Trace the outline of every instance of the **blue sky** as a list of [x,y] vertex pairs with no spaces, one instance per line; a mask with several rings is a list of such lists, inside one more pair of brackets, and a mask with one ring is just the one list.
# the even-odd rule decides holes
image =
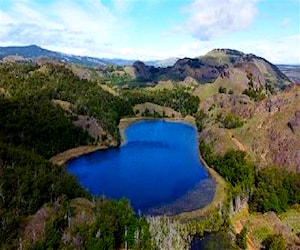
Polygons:
[[0,46],[36,44],[45,48],[77,55],[85,55],[101,57],[148,60],[175,57],[196,57],[204,54],[214,48],[228,48],[240,50],[247,53],[252,53],[264,57],[274,63],[287,63],[300,64],[300,0],[0,0]]

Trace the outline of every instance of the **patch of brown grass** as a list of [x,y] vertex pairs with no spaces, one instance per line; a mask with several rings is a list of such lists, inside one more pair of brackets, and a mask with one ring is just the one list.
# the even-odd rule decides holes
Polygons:
[[59,165],[63,165],[68,161],[72,159],[80,156],[86,154],[102,149],[106,149],[108,147],[104,145],[98,145],[96,146],[82,146],[75,148],[67,150],[52,157],[50,160],[53,164]]

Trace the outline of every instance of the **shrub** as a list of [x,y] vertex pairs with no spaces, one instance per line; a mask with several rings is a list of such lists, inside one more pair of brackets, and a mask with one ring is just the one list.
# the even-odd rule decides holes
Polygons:
[[225,87],[221,86],[220,86],[218,90],[220,94],[221,93],[225,93],[226,94],[227,93],[227,89]]

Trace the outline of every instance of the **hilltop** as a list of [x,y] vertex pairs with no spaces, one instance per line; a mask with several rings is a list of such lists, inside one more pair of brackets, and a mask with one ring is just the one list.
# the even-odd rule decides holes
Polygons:
[[[37,69],[30,74],[36,75],[38,71],[46,73],[54,70],[49,65],[57,65],[61,68],[67,68],[80,78],[100,84],[101,90],[108,91],[118,101],[121,91],[132,88],[152,86],[153,90],[186,88],[190,94],[200,99],[199,110],[209,115],[203,122],[205,128],[201,135],[204,141],[209,142],[216,152],[223,152],[227,149],[244,149],[258,162],[263,165],[271,163],[299,172],[297,161],[299,156],[298,147],[299,100],[297,94],[298,90],[297,86],[291,87],[294,83],[274,65],[263,58],[252,54],[247,54],[233,49],[215,49],[200,57],[178,59],[173,65],[164,68],[147,65],[139,60],[128,66],[106,65],[104,61],[97,61],[89,57],[74,57],[56,52],[48,51],[34,45],[25,47],[9,47],[0,49],[0,54],[4,63],[13,55],[17,56],[16,60],[20,62],[21,55],[26,63],[32,60],[38,64]],[[75,123],[78,126],[84,127],[88,126],[90,135],[94,138],[107,138],[109,143],[117,144],[116,132],[111,129],[117,125],[107,127],[112,131],[105,131],[105,123],[92,117],[81,115]],[[142,112],[152,110],[162,115],[170,112],[160,112],[166,108],[156,108],[150,103],[154,98],[146,98],[144,103],[135,103],[134,111],[126,112]],[[219,121],[228,115],[233,115],[242,122],[243,127],[227,129]],[[56,97],[55,103],[63,107],[68,107],[70,113],[74,113],[74,103]],[[77,64],[77,58],[81,63],[86,62],[98,63],[96,67],[85,67]],[[8,89],[1,88],[3,95],[12,95]],[[218,140],[217,144],[211,142]],[[259,128],[260,133],[256,133]]]
[[[298,245],[297,235],[300,231],[290,220],[299,222],[299,207],[294,208],[282,218],[273,213],[256,217],[246,217],[231,226],[230,217],[248,206],[251,212],[286,211],[299,200],[300,99],[300,86],[292,83],[276,66],[257,56],[227,49],[216,49],[198,58],[186,58],[177,60],[174,65],[163,68],[148,66],[142,62],[134,62],[132,66],[98,64],[87,67],[64,59],[39,57],[39,48],[31,46],[29,55],[36,59],[29,59],[16,54],[3,56],[0,65],[0,220],[2,227],[0,246],[6,248],[17,248],[21,243],[25,248],[33,245],[37,248],[60,248],[64,246],[78,249],[99,244],[124,248],[127,241],[118,232],[124,233],[129,228],[128,237],[133,237],[134,232],[140,232],[141,241],[129,241],[132,247],[150,249],[166,241],[176,233],[176,237],[186,244],[196,235],[202,235],[206,232],[225,230],[231,245],[236,245],[233,239],[238,238],[243,226],[250,226],[249,236],[258,248],[271,235],[282,233],[290,246]],[[194,121],[198,129],[201,155],[214,170],[214,174],[223,184],[218,186],[215,202],[202,211],[195,211],[182,217],[162,220],[137,218],[126,201],[118,202],[92,198],[63,167],[52,164],[65,152],[72,156],[95,149],[119,146],[121,137],[119,131],[120,119],[126,117],[140,119],[144,117],[183,119]],[[268,228],[267,234],[257,236],[262,229],[254,221],[259,220],[264,222],[269,218],[276,221],[276,228]],[[116,218],[126,218],[119,221],[115,219],[111,225],[111,213]],[[160,227],[164,228],[165,236],[160,235]],[[104,235],[99,233],[99,227],[104,232],[111,232]],[[30,54],[33,48],[37,54]]]
[[[191,77],[201,83],[214,81],[220,75],[230,78],[230,74],[238,74],[244,71],[248,74],[252,74],[256,76],[256,80],[261,84],[267,84],[278,80],[280,85],[284,85],[289,79],[274,65],[263,58],[250,54],[246,54],[237,50],[227,49],[215,49],[202,56],[195,58],[171,58],[163,60],[145,61],[145,62],[115,58],[114,59],[72,55],[45,49],[35,45],[28,46],[18,46],[0,47],[0,60],[6,62],[14,62],[31,61],[35,62],[41,59],[56,60],[66,63],[80,65],[84,67],[90,67],[97,68],[110,65],[121,66],[128,66],[127,72],[129,71],[132,76],[143,82],[157,82],[160,80],[169,80],[182,81],[187,77]],[[294,82],[299,81],[299,66],[285,65],[279,65],[281,69],[289,75]],[[232,72],[232,68],[236,69]]]
[[18,46],[0,47],[0,59],[7,61],[35,61],[42,58],[58,60],[67,63],[71,63],[78,64],[86,66],[91,67],[102,65],[112,64],[121,65],[127,65],[132,63],[134,61],[121,59],[115,58],[117,59],[99,58],[86,56],[82,56],[72,55],[64,53],[48,50],[40,47],[36,45],[30,45],[28,46]]
[[[81,56],[68,54],[50,50],[42,48],[36,45],[29,45],[27,46],[16,46],[0,47],[0,60],[7,61],[14,61],[18,62],[23,61],[35,61],[42,58],[47,59],[58,60],[67,63],[79,64],[79,65],[91,67],[96,67],[102,65],[114,65],[125,66],[132,65],[135,60],[129,60],[118,58],[100,58],[89,56]],[[169,58],[171,59],[161,60],[147,61],[146,63],[149,65],[163,67],[168,66],[174,64],[177,59],[175,58]]]
[[290,84],[289,78],[285,75],[274,65],[263,58],[250,54],[245,54],[242,52],[236,50],[224,49],[216,49],[209,52],[205,55],[197,58],[185,58],[177,60],[174,65],[166,68],[157,68],[153,66],[148,66],[144,63],[140,61],[136,61],[133,65],[136,78],[142,81],[149,82],[156,82],[163,80],[184,81],[188,78],[191,78],[195,80],[199,83],[203,83],[214,82],[219,77],[230,80],[236,77],[235,81],[239,81],[240,84],[247,85],[247,78],[251,77],[253,83],[256,88],[263,87],[268,84],[277,89],[283,89]]

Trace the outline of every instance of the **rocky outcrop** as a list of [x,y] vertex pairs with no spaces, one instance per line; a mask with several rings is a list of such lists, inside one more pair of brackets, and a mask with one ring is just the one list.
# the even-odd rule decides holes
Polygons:
[[[223,153],[231,149],[241,149],[241,147],[237,147],[239,143],[245,148],[247,153],[253,157],[257,166],[262,167],[276,165],[287,170],[300,173],[300,111],[299,107],[300,99],[300,86],[294,85],[289,88],[265,99],[260,102],[255,102],[249,99],[248,96],[242,95],[216,94],[202,101],[199,108],[205,112],[203,113],[209,114],[204,129],[200,134],[200,139],[211,145],[215,153]],[[243,126],[237,129],[230,130],[219,127],[216,118],[218,114],[225,114],[232,113],[242,118],[244,122]]]
[[77,120],[73,121],[74,125],[83,129],[88,132],[90,136],[94,139],[96,143],[103,143],[106,145],[112,146],[116,146],[118,144],[116,140],[109,134],[104,130],[97,119],[93,117],[81,115],[77,115]]
[[133,63],[134,71],[135,75],[138,80],[147,81],[145,80],[150,80],[150,68],[152,67],[147,66],[141,61],[137,61]]
[[274,65],[262,58],[251,54],[245,54],[236,50],[224,49],[216,49],[199,58],[186,58],[180,59],[172,66],[165,68],[150,66],[145,65],[143,62],[139,61],[134,62],[133,67],[135,71],[136,79],[147,82],[157,82],[161,80],[165,80],[184,81],[187,77],[191,77],[201,84],[204,83],[214,82],[219,77],[231,80],[235,71],[231,69],[237,69],[245,74],[253,83],[254,88],[258,89],[266,86],[266,84],[270,85],[276,89],[283,89],[291,83],[289,79]]
[[253,101],[251,101],[249,97],[245,95],[230,95],[222,94],[224,95],[217,94],[213,96],[208,98],[201,103],[201,108],[204,112],[208,112],[208,110],[213,108],[214,107],[218,108],[219,111],[223,113],[227,113],[231,112],[244,119],[248,119],[251,118],[255,110],[255,106]]
[[294,116],[287,124],[289,128],[290,128],[293,133],[297,133],[295,132],[300,130],[300,110],[296,110],[298,111],[295,111],[295,115]]
[[175,63],[173,67],[171,67],[165,76],[169,76],[172,79],[179,80],[183,81],[185,78],[189,76],[195,79],[200,83],[212,82],[213,81],[223,72],[226,67],[227,66],[222,65],[218,65],[208,64],[198,59],[196,59],[184,58],[179,60]]

